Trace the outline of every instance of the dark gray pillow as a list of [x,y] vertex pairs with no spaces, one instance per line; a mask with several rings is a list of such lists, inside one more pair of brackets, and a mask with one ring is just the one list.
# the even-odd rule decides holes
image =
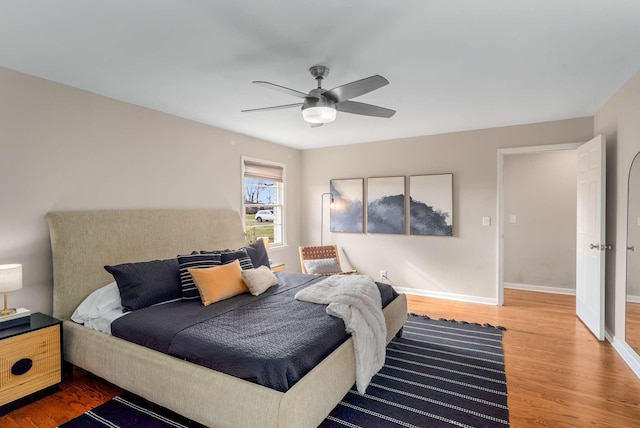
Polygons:
[[205,268],[222,265],[221,258],[219,253],[202,253],[204,254],[194,253],[187,255],[178,256],[179,268],[179,278],[181,285],[181,290],[182,299],[185,300],[200,299],[200,295],[191,275],[187,269],[190,268]]
[[246,251],[255,269],[261,266],[265,266],[270,268],[269,256],[262,239],[259,239],[254,243],[248,246],[242,248],[246,250]]
[[169,259],[167,260],[156,260],[144,262],[128,263],[104,267],[115,279],[119,290],[123,306],[125,311],[131,311],[150,306],[154,304],[180,299],[182,295],[178,259]]

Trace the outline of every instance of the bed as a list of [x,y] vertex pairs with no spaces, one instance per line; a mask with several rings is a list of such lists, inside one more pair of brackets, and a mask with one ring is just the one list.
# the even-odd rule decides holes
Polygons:
[[[92,292],[113,279],[104,269],[104,265],[174,257],[191,251],[195,248],[238,248],[244,245],[244,236],[239,213],[229,209],[149,209],[145,210],[115,210],[52,212],[47,215],[51,237],[54,278],[54,316],[63,320],[63,355],[65,360],[142,397],[208,426],[220,427],[315,427],[321,422],[355,382],[355,364],[352,339],[346,341],[284,393],[185,361],[88,328],[69,320],[74,309]],[[406,318],[406,297],[401,294],[384,308],[388,342],[400,330]]]

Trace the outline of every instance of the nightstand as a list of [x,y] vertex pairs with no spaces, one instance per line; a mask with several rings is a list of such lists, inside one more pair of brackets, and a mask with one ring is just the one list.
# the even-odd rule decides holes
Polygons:
[[5,413],[27,402],[31,398],[38,398],[56,388],[62,379],[61,330],[62,321],[56,319],[40,313],[31,314],[30,324],[23,325],[0,330],[0,414]]
[[283,263],[273,263],[275,264],[271,264],[271,270],[274,271],[284,271],[285,269],[285,264]]

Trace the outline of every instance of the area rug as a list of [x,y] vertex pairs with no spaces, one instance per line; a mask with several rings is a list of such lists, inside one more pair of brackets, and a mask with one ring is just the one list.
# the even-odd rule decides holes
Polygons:
[[[509,425],[508,419],[507,396],[502,345],[502,328],[449,320],[432,320],[425,316],[409,315],[401,338],[396,338],[388,345],[385,366],[374,377],[365,394],[361,396],[353,387],[320,426],[325,427],[405,427],[409,428],[440,427],[504,427]],[[61,425],[61,428],[131,428],[202,427],[198,424],[128,393],[126,393]]]

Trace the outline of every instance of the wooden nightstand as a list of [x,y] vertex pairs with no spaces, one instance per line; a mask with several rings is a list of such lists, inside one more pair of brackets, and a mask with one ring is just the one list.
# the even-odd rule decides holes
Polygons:
[[40,313],[33,313],[29,324],[8,328],[0,331],[0,415],[23,404],[31,398],[47,393],[56,388],[62,379],[61,330],[62,321],[56,319]]
[[275,264],[271,264],[271,270],[274,271],[284,271],[285,269],[285,264],[283,263],[273,263]]

